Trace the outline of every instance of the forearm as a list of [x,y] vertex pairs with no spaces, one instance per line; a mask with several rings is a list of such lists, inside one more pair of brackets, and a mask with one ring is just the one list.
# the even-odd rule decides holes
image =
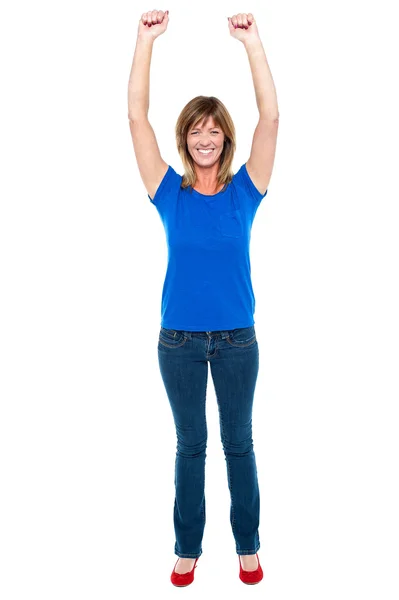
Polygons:
[[276,91],[273,80],[261,40],[259,39],[250,42],[244,43],[247,53],[250,65],[255,92],[257,105],[261,119],[269,119],[274,120],[278,119],[279,115]]
[[151,65],[152,49],[154,40],[150,38],[141,38],[138,35],[128,86],[128,118],[132,120],[143,115],[147,116],[149,108],[150,63]]

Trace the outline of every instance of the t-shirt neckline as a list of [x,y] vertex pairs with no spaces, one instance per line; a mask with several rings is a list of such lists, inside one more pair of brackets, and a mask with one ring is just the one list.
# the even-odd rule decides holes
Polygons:
[[199,197],[207,199],[212,199],[217,197],[223,193],[225,193],[227,189],[229,184],[225,184],[225,186],[220,191],[213,195],[203,194],[199,192],[190,186],[191,188],[191,193]]

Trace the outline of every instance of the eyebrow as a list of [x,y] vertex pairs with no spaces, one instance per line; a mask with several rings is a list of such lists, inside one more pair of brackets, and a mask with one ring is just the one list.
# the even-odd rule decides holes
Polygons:
[[[219,129],[221,128],[217,125],[216,125],[212,127],[207,128],[210,129]],[[197,129],[201,130],[203,128],[199,127],[193,127],[192,130],[196,130]]]

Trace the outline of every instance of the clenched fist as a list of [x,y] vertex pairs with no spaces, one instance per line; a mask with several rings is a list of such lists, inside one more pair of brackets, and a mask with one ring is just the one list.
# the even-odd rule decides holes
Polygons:
[[139,24],[138,35],[141,37],[145,37],[155,39],[160,35],[165,32],[168,24],[169,17],[167,12],[154,10],[142,14]]
[[259,34],[256,23],[254,17],[252,13],[240,13],[228,19],[229,29],[231,36],[237,39],[245,44],[248,40],[249,41],[259,38]]

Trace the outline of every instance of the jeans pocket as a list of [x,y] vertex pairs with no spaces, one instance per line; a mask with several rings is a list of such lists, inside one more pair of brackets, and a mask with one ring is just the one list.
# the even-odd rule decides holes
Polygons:
[[240,328],[229,331],[228,335],[227,340],[231,345],[238,347],[246,347],[256,343],[257,342],[255,329],[253,325],[245,328]]
[[159,334],[159,343],[163,346],[171,348],[181,347],[188,339],[183,332],[178,330],[168,329],[161,327]]
[[220,229],[223,236],[232,237],[238,237],[242,236],[243,232],[242,220],[241,215],[239,210],[234,210],[229,212],[220,214],[219,219]]

